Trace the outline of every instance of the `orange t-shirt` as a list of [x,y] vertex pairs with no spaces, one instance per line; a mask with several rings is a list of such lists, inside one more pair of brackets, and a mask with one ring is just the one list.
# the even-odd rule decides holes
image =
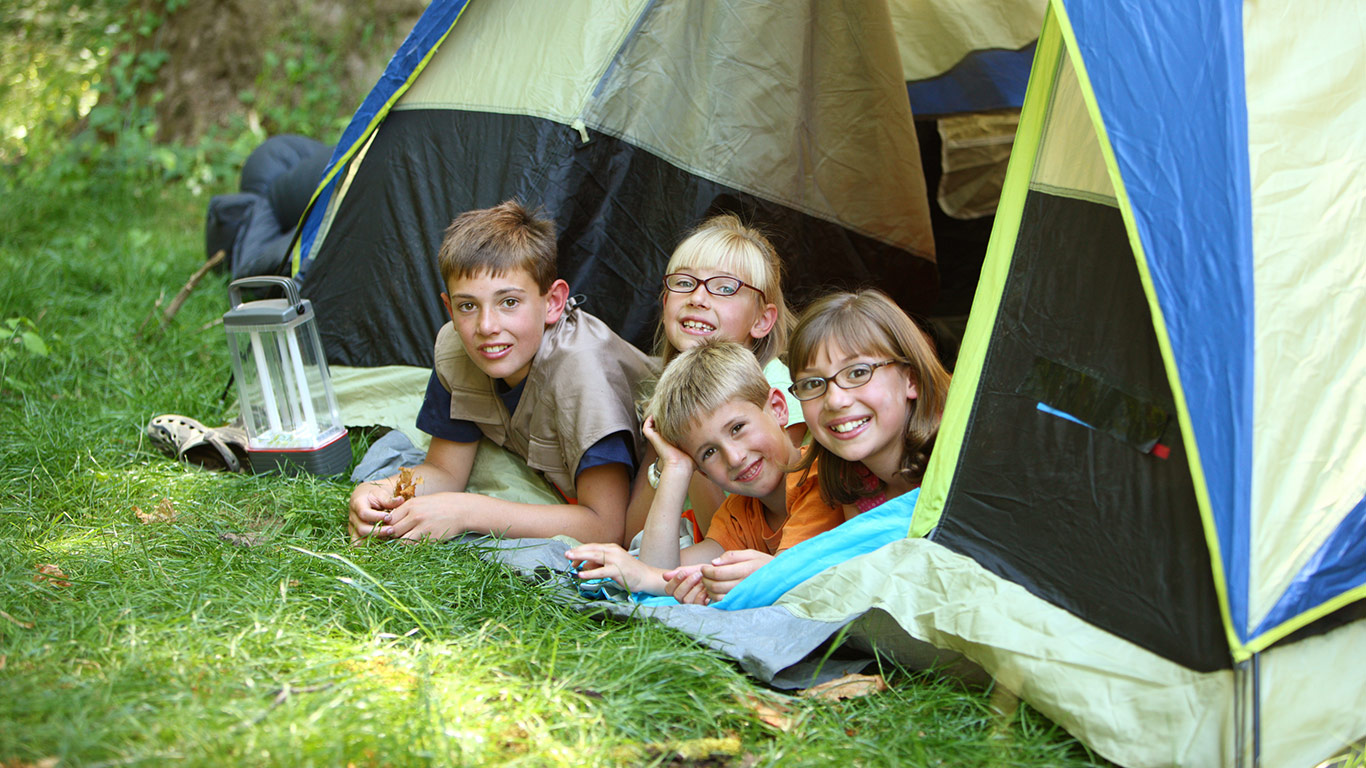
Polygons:
[[833,529],[845,521],[843,509],[828,506],[821,499],[815,469],[801,482],[802,472],[789,473],[786,478],[787,490],[786,495],[788,515],[785,522],[776,530],[770,529],[765,518],[764,508],[760,499],[733,494],[727,497],[714,515],[706,537],[715,541],[727,551],[750,549],[773,555],[827,530]]

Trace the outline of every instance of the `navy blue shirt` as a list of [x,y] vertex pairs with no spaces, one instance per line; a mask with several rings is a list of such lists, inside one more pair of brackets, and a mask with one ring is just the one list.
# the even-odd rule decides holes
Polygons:
[[[440,382],[434,371],[429,379],[425,397],[417,418],[416,427],[429,435],[454,442],[465,443],[476,442],[483,437],[482,432],[474,422],[450,417],[451,395]],[[635,466],[632,435],[623,430],[611,434],[599,440],[585,451],[575,471],[575,477],[592,467],[615,463],[625,465],[629,476],[634,476]],[[495,390],[510,414],[515,413],[525,385],[525,379],[516,386],[508,389],[502,380],[495,380]]]

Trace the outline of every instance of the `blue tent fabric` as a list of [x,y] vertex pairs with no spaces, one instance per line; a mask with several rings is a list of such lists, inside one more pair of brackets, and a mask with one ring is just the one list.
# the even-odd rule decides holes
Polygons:
[[[1193,4],[1136,3],[1115,14],[1108,5],[1064,0],[1131,206],[1170,340],[1193,425],[1218,536],[1233,621],[1243,640],[1247,640],[1250,526],[1244,511],[1250,508],[1254,319],[1250,178],[1247,139],[1241,3],[1230,0]],[[1182,90],[1169,88],[1171,82],[1182,82]]]
[[1037,42],[1032,42],[1018,50],[990,50],[974,51],[948,71],[934,78],[908,82],[907,89],[913,112],[918,117],[1021,108]]

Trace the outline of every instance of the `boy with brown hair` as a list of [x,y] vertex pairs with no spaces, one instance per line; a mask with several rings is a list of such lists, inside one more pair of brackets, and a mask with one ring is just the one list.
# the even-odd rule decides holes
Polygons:
[[[587,544],[568,550],[570,560],[585,562],[578,571],[582,579],[611,578],[632,591],[672,595],[680,601],[704,604],[721,598],[736,584],[785,549],[845,522],[844,512],[821,501],[816,473],[789,472],[802,457],[785,432],[788,415],[784,394],[771,386],[751,351],[733,342],[707,342],[680,353],[665,369],[651,399],[643,432],[660,456],[660,478],[645,526],[638,560],[616,544]],[[688,485],[695,469],[730,494],[715,514],[705,540],[684,549],[679,548],[678,525]]]
[[[469,532],[521,537],[548,537],[563,534],[582,540],[619,540],[637,458],[643,453],[633,398],[640,383],[655,374],[651,360],[571,301],[567,282],[557,278],[554,223],[532,213],[515,200],[494,207],[460,214],[445,232],[438,261],[446,289],[441,298],[451,319],[436,336],[434,368],[416,426],[433,437],[424,462],[414,469],[416,495],[408,500],[394,497],[399,475],[357,485],[350,500],[348,527],[354,542],[370,538],[409,540],[443,539]],[[561,505],[522,504],[464,491],[482,436],[517,455],[558,489],[568,503]]]

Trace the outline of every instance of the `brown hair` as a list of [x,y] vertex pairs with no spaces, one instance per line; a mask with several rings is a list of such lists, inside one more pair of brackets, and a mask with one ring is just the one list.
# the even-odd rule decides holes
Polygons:
[[763,408],[771,389],[754,355],[745,347],[733,342],[707,341],[680,353],[666,367],[660,377],[647,407],[647,414],[653,417],[656,430],[665,441],[678,446],[689,428],[701,414],[712,411],[733,400],[741,400]]
[[[833,293],[816,300],[800,315],[788,351],[788,361],[794,377],[800,369],[810,364],[820,346],[831,339],[847,352],[886,356],[906,365],[917,387],[917,398],[912,401],[906,424],[900,475],[910,483],[917,484],[922,480],[940,424],[951,376],[944,368],[927,336],[889,297],[877,290],[867,289],[859,291]],[[877,493],[868,489],[858,471],[861,465],[840,458],[815,440],[798,468],[806,470],[819,461],[818,480],[822,499],[831,505],[848,504]]]
[[526,271],[537,284],[541,293],[545,294],[557,278],[556,263],[557,251],[554,222],[544,217],[542,210],[530,211],[514,198],[491,208],[468,211],[457,216],[445,231],[438,258],[443,284],[448,287],[453,280],[486,273],[497,277],[518,270]]
[[[716,269],[730,273],[759,289],[777,309],[777,318],[769,333],[762,338],[751,340],[750,348],[762,368],[784,350],[793,321],[793,317],[784,300],[781,286],[782,262],[771,242],[759,229],[745,224],[734,214],[722,214],[708,218],[695,227],[675,249],[664,272],[669,274],[686,267]],[[667,341],[662,322],[656,331],[655,345],[656,353],[665,365],[680,352]],[[661,301],[667,294],[667,288],[662,288]]]

